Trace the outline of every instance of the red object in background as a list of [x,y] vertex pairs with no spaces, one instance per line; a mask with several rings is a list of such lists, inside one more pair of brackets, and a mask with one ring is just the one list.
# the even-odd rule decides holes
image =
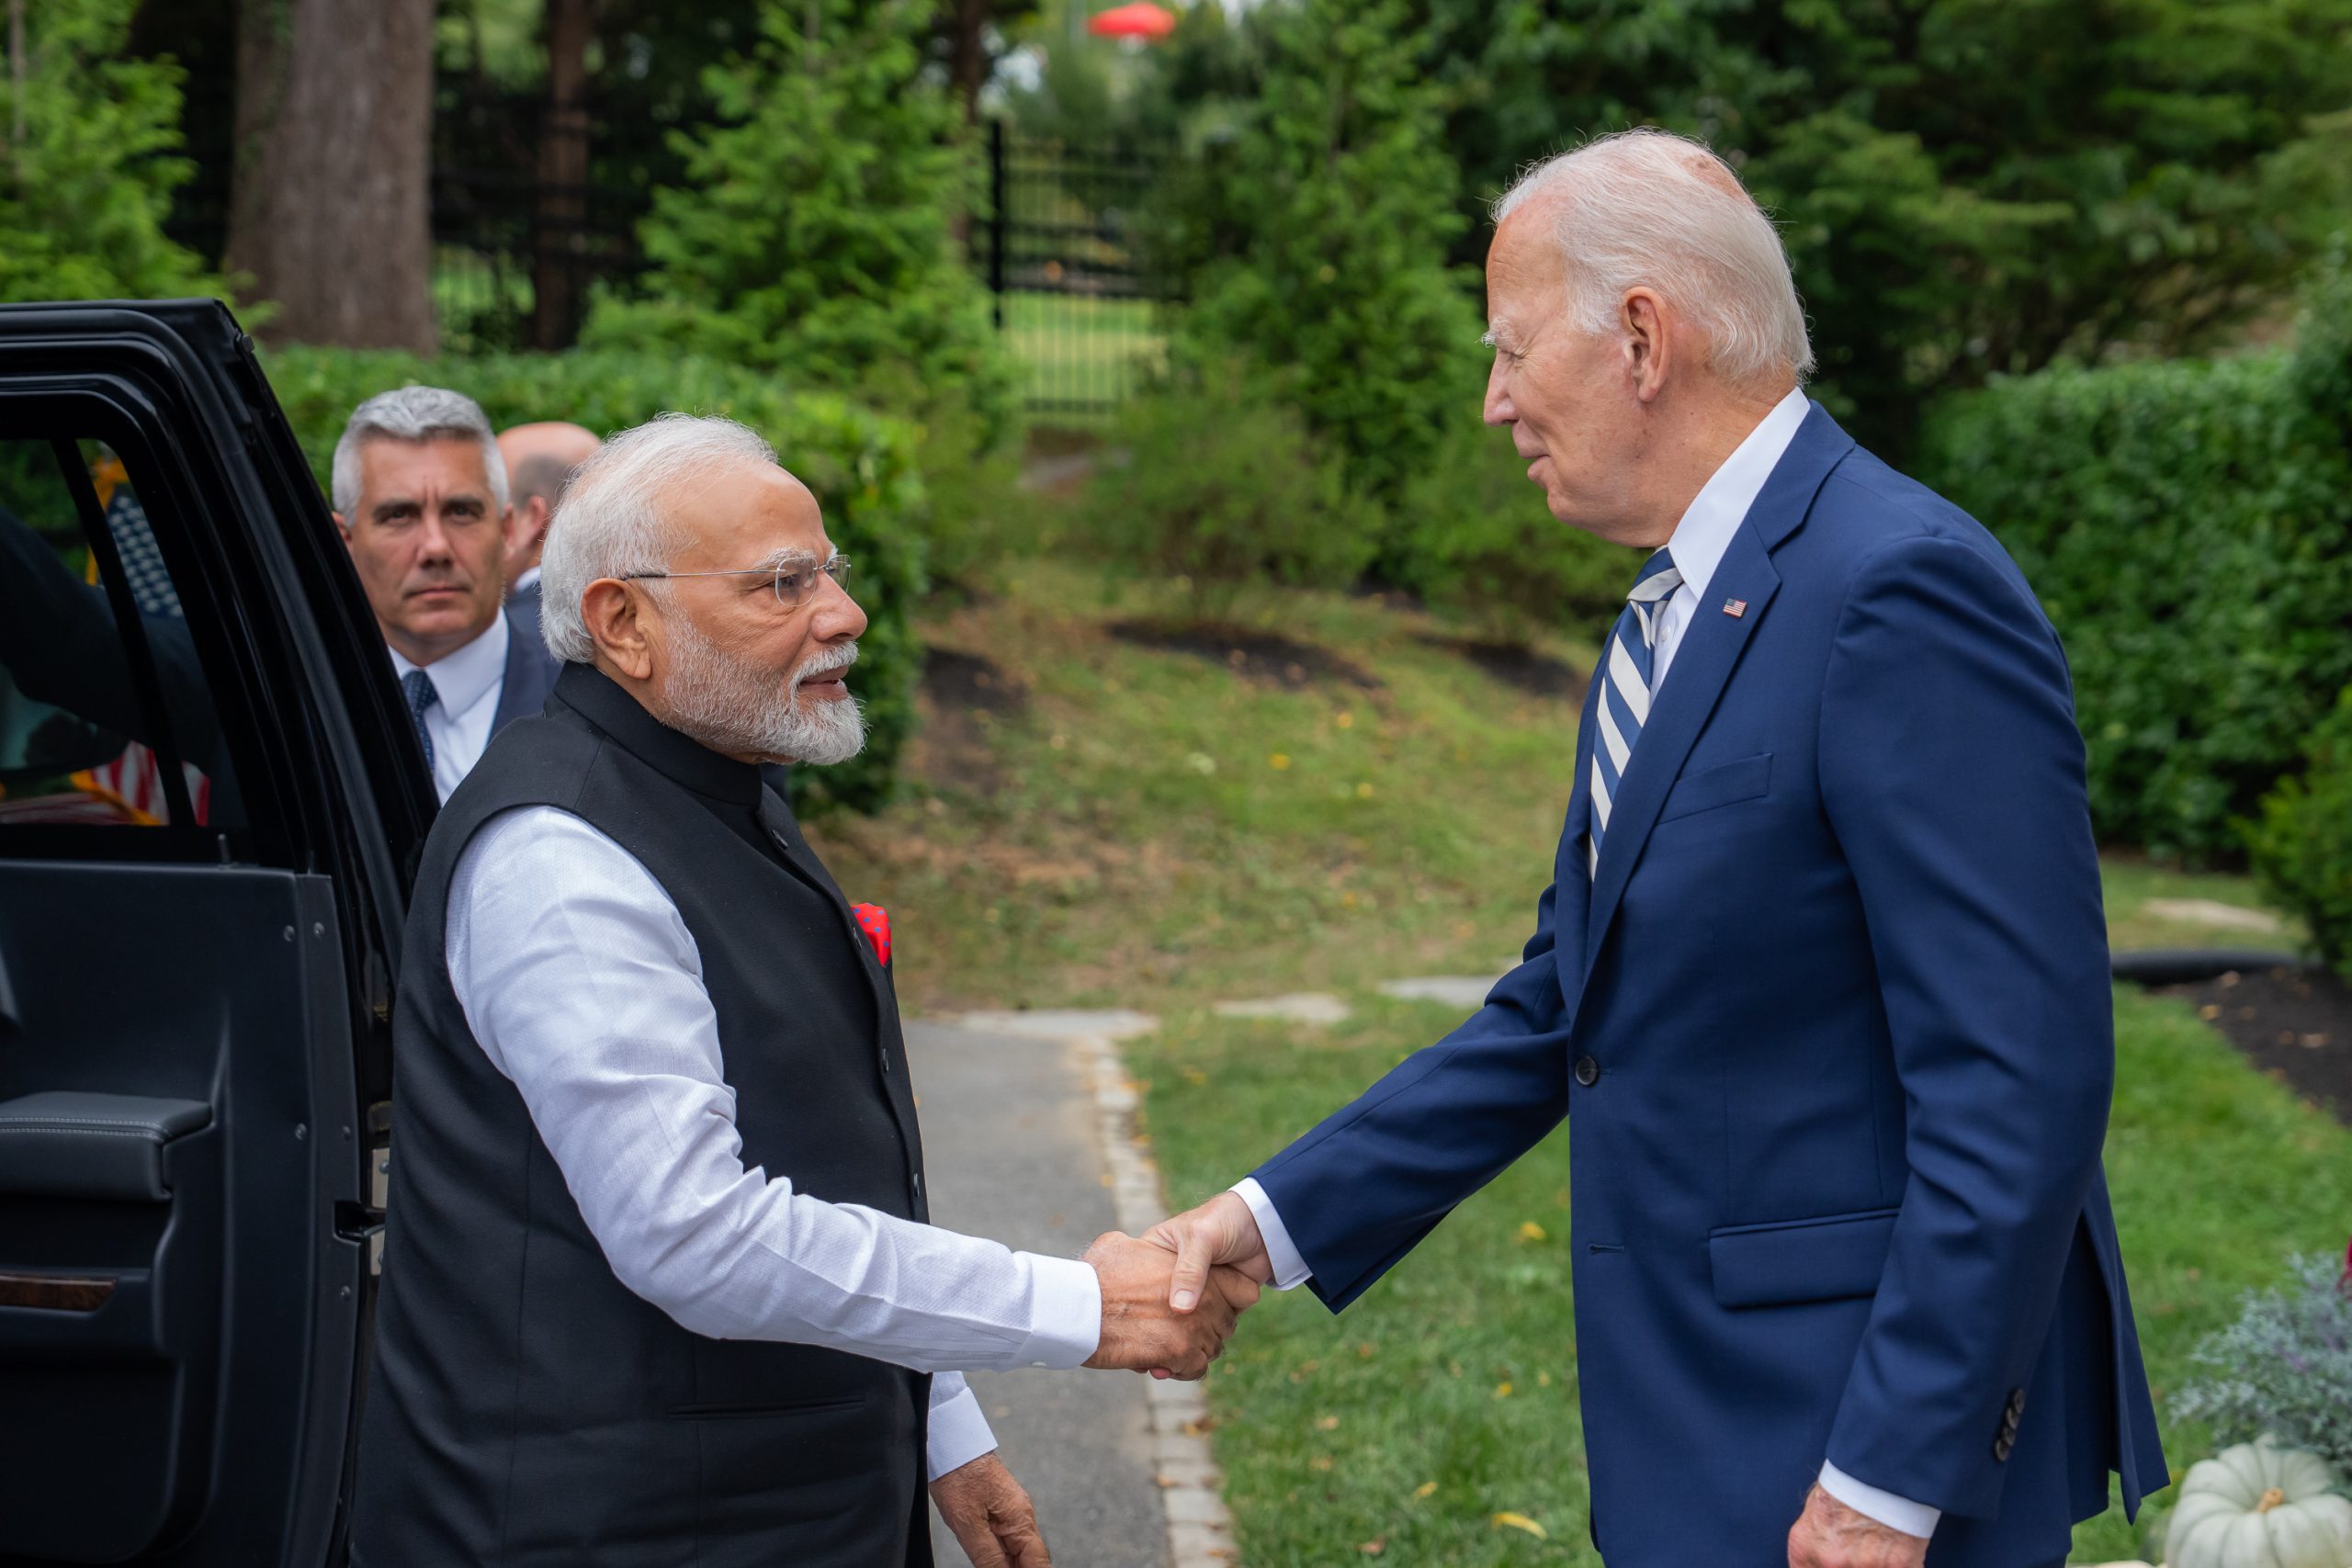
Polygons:
[[1088,23],[1089,31],[1098,36],[1115,38],[1137,38],[1154,40],[1167,37],[1176,27],[1175,17],[1166,9],[1147,0],[1136,0],[1133,4],[1123,5],[1095,16]]
[[852,908],[859,925],[874,946],[880,964],[886,967],[890,964],[892,942],[889,918],[885,908],[872,904],[860,903]]

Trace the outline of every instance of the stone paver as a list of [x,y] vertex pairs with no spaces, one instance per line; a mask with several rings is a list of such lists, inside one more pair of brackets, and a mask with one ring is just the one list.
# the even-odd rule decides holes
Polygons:
[[2142,913],[2158,919],[2247,931],[2276,932],[2281,929],[2281,921],[2267,912],[2202,898],[2149,898],[2141,905]]
[[1116,1041],[1149,1033],[1159,1027],[1159,1020],[1151,1015],[1124,1010],[1037,1010],[969,1011],[941,1022],[967,1031],[1039,1040],[1103,1039]]
[[1396,998],[1424,1000],[1464,1009],[1476,1009],[1481,1005],[1496,982],[1497,976],[1436,976],[1396,980],[1383,983],[1377,987],[1381,994]]
[[1315,1025],[1330,1025],[1347,1021],[1351,1011],[1341,998],[1327,993],[1293,993],[1267,998],[1226,1001],[1216,1004],[1213,1010],[1216,1016],[1238,1019],[1269,1019]]

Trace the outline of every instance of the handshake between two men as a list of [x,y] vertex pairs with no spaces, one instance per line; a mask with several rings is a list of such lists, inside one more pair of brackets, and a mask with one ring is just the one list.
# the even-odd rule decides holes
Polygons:
[[[1148,1371],[1156,1377],[1197,1381],[1222,1352],[1241,1314],[1255,1303],[1272,1273],[1246,1206],[1228,1192],[1220,1198],[1239,1213],[1238,1223],[1216,1202],[1164,1222],[1138,1239],[1113,1231],[1096,1238],[1082,1258],[1095,1271],[1102,1292],[1102,1333],[1086,1367]],[[1216,1222],[1200,1224],[1196,1217],[1213,1213]]]

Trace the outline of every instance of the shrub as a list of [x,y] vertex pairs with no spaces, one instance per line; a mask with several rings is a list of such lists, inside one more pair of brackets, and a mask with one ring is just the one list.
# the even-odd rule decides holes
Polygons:
[[[1261,7],[1243,25],[1260,47],[1232,51],[1232,98],[1205,106],[1194,154],[1172,164],[1153,200],[1158,261],[1182,283],[1193,303],[1179,320],[1176,353],[1242,360],[1300,411],[1307,427],[1349,464],[1351,487],[1390,505],[1463,409],[1476,405],[1481,368],[1475,275],[1442,259],[1464,223],[1453,208],[1457,175],[1440,137],[1439,98],[1421,74],[1420,39],[1396,1],[1300,0]],[[1202,15],[1196,28],[1221,34],[1221,18]]]
[[0,72],[0,301],[179,296],[223,292],[223,285],[195,254],[164,237],[162,227],[175,192],[194,171],[180,152],[181,71],[171,62],[122,59],[137,0],[48,0],[27,9],[21,96],[10,73]]
[[855,563],[854,590],[871,625],[862,642],[857,684],[868,713],[869,739],[865,750],[851,764],[796,772],[797,802],[871,810],[888,799],[898,757],[913,722],[912,690],[921,661],[908,612],[922,590],[922,547],[916,526],[926,505],[909,427],[826,393],[788,394],[774,379],[740,367],[702,359],[598,352],[421,360],[400,353],[288,347],[268,352],[265,364],[278,397],[324,488],[334,444],[356,404],[376,392],[413,381],[450,387],[478,400],[494,425],[560,417],[606,434],[672,410],[731,417],[759,431],[819,497],[832,542]]
[[2303,917],[2320,955],[2348,979],[2352,979],[2352,686],[2339,696],[2335,711],[2313,733],[2302,775],[2284,780],[2262,804],[2260,818],[2251,826],[2249,840],[2255,872],[2275,902]]
[[1128,406],[1117,428],[1125,457],[1098,471],[1086,502],[1090,541],[1114,568],[1173,581],[1185,592],[1194,621],[1223,621],[1251,590],[1261,586],[1334,587],[1351,582],[1371,557],[1378,528],[1367,523],[1367,503],[1351,501],[1334,467],[1320,463],[1297,415],[1235,367],[1220,366],[1174,382]]
[[764,0],[756,47],[705,73],[720,123],[673,144],[686,164],[684,183],[657,191],[639,237],[655,267],[644,282],[645,299],[599,300],[582,334],[584,344],[697,354],[791,375],[798,381],[850,390],[888,409],[920,412],[954,400],[970,404],[992,444],[1010,420],[1013,382],[978,283],[957,254],[954,225],[977,199],[976,162],[954,100],[924,73],[923,49],[934,7],[903,0]]
[[2092,811],[2102,837],[2202,861],[2230,856],[2242,847],[2234,824],[2299,758],[2307,736],[2352,674],[2346,605],[2352,603],[2352,329],[2346,280],[2338,272],[2318,288],[2295,352],[2231,362],[2177,362],[2047,371],[1969,394],[1942,407],[1928,428],[1925,474],[1993,528],[2024,569],[2066,645],[2088,749]]
[[1419,591],[1429,603],[1469,620],[1489,639],[1525,647],[1538,630],[1566,630],[1599,642],[1622,609],[1640,561],[1639,553],[1611,545],[1553,517],[1510,441],[1499,433],[1464,423],[1451,432],[1433,462],[1408,481],[1392,533],[1401,563],[1396,574],[1401,585]]
[[2248,1293],[2237,1322],[2199,1342],[2190,1359],[2204,1372],[2181,1387],[2167,1403],[2173,1417],[2210,1421],[2218,1442],[2225,1446],[2270,1436],[2282,1445],[2316,1452],[2340,1472],[2352,1472],[2352,1294],[2339,1260],[2316,1253],[2293,1261],[2294,1285],[2284,1291]]

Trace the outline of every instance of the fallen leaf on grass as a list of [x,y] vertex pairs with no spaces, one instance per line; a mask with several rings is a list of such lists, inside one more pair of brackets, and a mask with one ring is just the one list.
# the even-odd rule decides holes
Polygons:
[[1508,1528],[1521,1530],[1539,1540],[1548,1540],[1548,1532],[1537,1522],[1525,1515],[1513,1511],[1503,1511],[1493,1515],[1491,1522],[1496,1528]]
[[1358,1551],[1368,1556],[1379,1556],[1385,1551],[1386,1544],[1386,1537],[1380,1537],[1359,1544]]
[[1317,1429],[1328,1431],[1336,1430],[1340,1425],[1340,1418],[1335,1415],[1327,1415],[1318,1418],[1316,1423]]
[[1494,1398],[1502,1399],[1510,1397],[1513,1393],[1513,1383],[1508,1381],[1499,1383],[1494,1391]]
[[1426,1499],[1436,1493],[1438,1483],[1431,1480],[1421,1484],[1415,1489],[1412,1495],[1417,1501]]
[[1518,1239],[1524,1243],[1539,1243],[1548,1239],[1548,1233],[1542,1225],[1532,1220],[1521,1224],[1518,1230]]

